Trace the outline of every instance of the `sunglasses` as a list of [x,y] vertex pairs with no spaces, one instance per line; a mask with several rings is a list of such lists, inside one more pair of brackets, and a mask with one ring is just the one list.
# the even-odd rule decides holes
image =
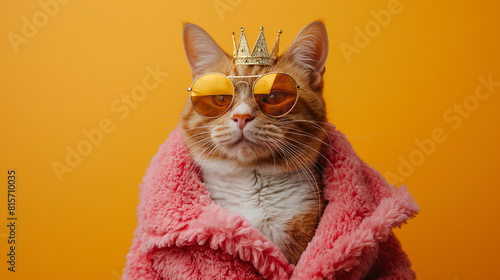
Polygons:
[[253,97],[256,104],[263,113],[271,117],[281,117],[291,112],[298,100],[300,87],[290,75],[282,73],[267,73],[263,75],[245,76],[228,76],[218,73],[209,73],[200,76],[194,80],[191,86],[188,90],[194,109],[202,116],[208,118],[216,118],[222,116],[230,107],[234,101],[235,85],[231,79],[236,79],[257,78],[254,82],[252,87]]

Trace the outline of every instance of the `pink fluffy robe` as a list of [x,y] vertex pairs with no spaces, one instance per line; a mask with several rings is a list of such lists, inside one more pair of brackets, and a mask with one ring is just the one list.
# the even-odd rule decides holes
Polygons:
[[376,171],[363,162],[354,151],[345,137],[331,125],[327,141],[329,145],[322,153],[332,164],[326,164],[324,171],[325,197],[328,203],[315,234],[296,266],[289,263],[281,251],[242,216],[230,213],[212,201],[198,169],[190,158],[180,127],[173,131],[152,160],[140,187],[140,202],[138,208],[138,220],[123,279],[180,279],[184,280],[199,279],[403,279],[415,279],[410,262],[393,233],[391,228],[398,227],[418,213],[419,208],[405,187],[397,188],[390,184]]

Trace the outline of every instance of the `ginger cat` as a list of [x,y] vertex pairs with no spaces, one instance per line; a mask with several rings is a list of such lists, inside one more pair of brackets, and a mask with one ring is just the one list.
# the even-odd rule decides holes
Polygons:
[[[204,181],[213,200],[230,212],[242,215],[255,227],[279,247],[291,263],[296,264],[315,232],[325,204],[322,196],[321,155],[325,137],[326,113],[325,102],[322,95],[325,66],[328,50],[328,40],[324,23],[316,21],[303,28],[285,53],[277,58],[272,65],[234,65],[234,58],[223,51],[205,30],[194,24],[185,24],[183,34],[185,50],[192,73],[193,80],[207,73],[219,73],[228,77],[234,83],[234,100],[223,114],[214,118],[202,117],[194,108],[191,100],[187,100],[181,119],[184,136],[194,162],[201,168]],[[274,117],[265,114],[254,100],[252,84],[259,75],[275,72],[284,73],[292,77],[300,87],[297,100],[292,110],[284,116]],[[267,97],[269,102],[280,102],[279,98],[275,95]],[[215,102],[226,102],[222,98]]]

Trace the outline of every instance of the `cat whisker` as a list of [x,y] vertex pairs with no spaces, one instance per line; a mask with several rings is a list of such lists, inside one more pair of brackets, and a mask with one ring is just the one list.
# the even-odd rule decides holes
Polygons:
[[302,147],[306,148],[311,151],[317,154],[327,161],[332,167],[333,165],[329,160],[328,158],[324,156],[321,152],[313,148],[308,145],[294,139],[290,137],[285,136],[285,140],[286,139],[289,141],[291,141],[301,145]]
[[212,129],[216,127],[213,125],[206,125],[204,126],[197,126],[197,127],[182,129],[185,131],[197,130],[205,128]]
[[208,131],[205,132],[202,132],[191,135],[190,137],[184,138],[182,142],[179,143],[174,147],[177,148],[179,147],[177,146],[187,143],[187,139],[188,140],[195,137],[199,137],[203,135],[211,133]]
[[[213,143],[209,143],[211,144],[203,150],[193,161],[193,163],[191,167],[188,172],[188,177],[187,175],[186,179],[189,179],[194,171],[198,166],[197,163],[200,157],[204,155],[205,152],[209,149],[213,148],[214,144]],[[202,160],[206,159],[208,155],[205,155],[202,159]]]
[[222,148],[219,153],[219,160],[222,160],[222,156],[224,155],[224,150],[226,149],[227,145],[223,144],[221,144]]
[[[359,165],[372,166],[363,162],[357,161],[359,160],[354,160],[347,156],[343,154],[334,147],[330,145],[326,142],[321,140],[315,136],[314,137],[314,138],[321,142],[329,149],[335,150],[337,153],[343,156],[355,164]],[[289,128],[289,129],[298,131],[301,133],[295,133],[297,135],[301,135],[306,137],[310,137],[311,134],[307,135],[308,134],[303,134],[304,132],[297,129]],[[295,134],[292,132],[288,131],[288,133],[293,134]],[[334,156],[335,157],[336,157],[335,153]]]
[[[285,172],[292,171],[293,171],[290,167],[288,160],[288,155],[287,151],[283,149],[280,145],[280,141],[280,140],[275,138],[271,138],[271,141],[275,142],[273,143],[276,148],[276,150],[275,151],[284,159],[285,163],[287,166],[287,168]],[[281,143],[285,143],[283,142],[281,142]]]
[[273,174],[275,174],[276,166],[276,162],[274,152],[271,148],[267,143],[263,142],[270,151],[273,159]]
[[342,96],[340,101],[338,103],[332,110],[334,110],[338,108],[340,106],[344,99],[344,97]]
[[[190,153],[189,153],[180,161],[183,162],[187,159],[191,158],[194,153],[200,149],[204,149],[198,156],[198,157],[204,153],[210,146],[210,145],[214,145],[213,144],[209,142],[212,141],[208,138],[203,140],[195,142],[187,146],[187,148],[192,152]],[[198,159],[192,159],[193,165],[190,170],[196,165],[196,160]],[[196,145],[200,145],[199,146],[193,149],[191,148]],[[209,143],[211,144],[207,146],[209,147],[203,147],[208,143]]]
[[[321,152],[317,151],[314,149],[308,146],[307,145],[295,140],[288,137],[286,137],[290,140],[296,141],[295,142],[308,147],[310,149],[315,152],[319,155],[326,160],[326,161],[331,167],[334,173],[336,178],[339,180],[340,180],[340,177],[335,167],[329,160],[329,159],[324,156]],[[320,172],[323,177],[323,173],[321,170]],[[296,145],[290,144],[294,146]],[[317,163],[316,159],[315,162]]]
[[[299,136],[302,136],[310,138],[315,140],[321,143],[328,148],[337,151],[335,148],[328,143],[322,140],[316,136],[312,134],[308,133],[306,133],[297,129],[289,128],[291,130],[300,131],[298,132],[292,132],[288,131],[287,133]],[[356,161],[355,163],[357,163]]]
[[330,123],[326,122],[315,121],[305,120],[288,120],[290,121],[285,121],[280,123],[288,123],[301,122],[305,122],[313,124],[321,128],[325,133],[342,137],[346,138],[357,139],[364,139],[374,137],[380,134],[381,133],[376,133],[371,135],[365,136],[348,136],[343,134],[337,133],[330,131],[325,130],[325,129],[318,125],[320,125],[321,124],[326,126],[335,128],[335,126]]
[[[185,139],[184,140],[184,141],[177,144],[174,148],[178,148],[180,144],[184,144],[188,143],[185,141],[188,140],[194,137],[197,137],[202,136],[206,134],[209,134],[209,132],[200,132],[202,133],[195,134]],[[197,141],[187,145],[188,149],[191,149],[191,147],[197,144],[199,144],[200,141]],[[203,141],[208,141],[211,139],[208,137],[203,139],[201,140]],[[179,152],[183,151],[181,150],[183,149],[178,149],[177,153],[175,155],[177,156]],[[186,157],[181,161],[182,162],[184,161]]]
[[[314,193],[318,200],[318,220],[321,215],[321,202],[320,189],[317,182],[315,177],[311,170],[306,167],[306,159],[302,157],[296,148],[295,150],[296,145],[290,144],[292,145],[285,145],[279,146],[293,151],[289,154],[292,156],[291,159],[299,168],[306,177],[307,180],[312,188]],[[301,182],[302,182],[302,178],[301,174],[297,169],[297,173]],[[302,160],[296,156],[300,156],[303,158]],[[315,159],[311,158],[313,161],[317,161]],[[280,140],[275,139],[279,142]]]
[[[319,156],[323,158],[335,171],[334,166],[327,157],[326,157],[319,151],[313,148],[308,145],[289,137],[285,136],[285,140],[286,139],[289,141],[291,141],[299,144],[303,147],[315,153]],[[316,159],[315,159],[311,157],[311,159],[313,159],[314,163],[318,163]],[[290,142],[288,144],[290,145],[297,146]],[[320,141],[322,142],[325,144],[327,144],[323,142],[324,141]],[[303,135],[306,136],[308,135]],[[309,154],[308,156],[310,157]]]

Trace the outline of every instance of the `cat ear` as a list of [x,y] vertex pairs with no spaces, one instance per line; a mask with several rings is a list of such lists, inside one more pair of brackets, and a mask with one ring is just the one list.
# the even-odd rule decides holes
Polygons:
[[228,58],[226,54],[217,44],[208,33],[196,24],[189,23],[184,25],[183,32],[183,36],[184,46],[188,62],[191,68],[193,78],[207,71],[217,63]]
[[314,21],[303,28],[294,40],[289,48],[282,57],[283,60],[290,60],[307,72],[310,76],[311,80],[311,86],[316,87],[321,86],[323,75],[325,71],[325,67],[328,51],[328,41],[326,29],[323,23],[319,21]]

